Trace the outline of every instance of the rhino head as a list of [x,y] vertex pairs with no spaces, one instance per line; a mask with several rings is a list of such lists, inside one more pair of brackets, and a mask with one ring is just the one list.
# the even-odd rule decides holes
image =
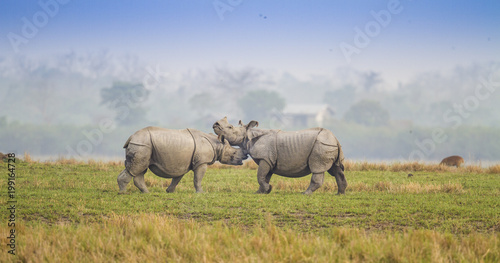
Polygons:
[[213,128],[214,131],[217,135],[225,137],[231,145],[237,145],[241,147],[244,147],[244,142],[247,137],[247,130],[254,127],[258,127],[258,122],[253,120],[248,123],[249,124],[243,125],[240,119],[239,123],[239,127],[235,127],[228,122],[226,116],[224,118],[214,123]]
[[248,158],[247,154],[243,149],[239,148],[233,148],[227,139],[224,138],[224,136],[219,136],[219,141],[222,142],[222,147],[221,152],[219,155],[219,162],[230,165],[242,165],[243,163],[242,161]]

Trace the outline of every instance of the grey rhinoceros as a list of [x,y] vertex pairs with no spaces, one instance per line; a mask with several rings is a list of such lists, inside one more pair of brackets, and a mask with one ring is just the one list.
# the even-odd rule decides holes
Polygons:
[[214,132],[220,136],[224,136],[232,145],[236,145],[248,152],[255,162],[259,165],[257,174],[258,182],[260,186],[257,193],[268,193],[273,189],[269,183],[273,173],[287,177],[302,177],[312,173],[310,185],[304,194],[310,194],[316,190],[323,184],[324,178],[324,172],[328,171],[336,180],[338,188],[338,194],[344,194],[347,184],[344,174],[344,168],[343,164],[344,158],[341,145],[331,131],[321,128],[315,128],[291,132],[276,130],[257,129],[258,122],[252,121],[246,125],[243,125],[240,120],[240,127],[235,127],[227,122],[227,117],[216,122],[213,126]]
[[126,192],[126,187],[133,177],[135,186],[144,193],[148,192],[144,179],[144,175],[148,168],[156,175],[165,178],[172,178],[172,182],[165,191],[170,192],[174,192],[177,185],[184,175],[190,170],[194,170],[194,186],[197,192],[203,192],[201,182],[208,165],[218,161],[225,164],[236,165],[241,165],[243,160],[247,158],[247,154],[241,149],[231,147],[227,140],[220,138],[213,134],[208,134],[194,129],[174,130],[156,127],[147,127],[138,131],[129,137],[124,146],[126,153],[125,168],[118,176],[117,180],[120,193]]

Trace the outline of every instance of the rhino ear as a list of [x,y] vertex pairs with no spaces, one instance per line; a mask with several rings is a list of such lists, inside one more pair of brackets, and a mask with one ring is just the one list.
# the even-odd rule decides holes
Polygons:
[[240,119],[238,124],[241,126],[243,126],[243,124],[241,120]]
[[246,126],[247,130],[254,127],[258,127],[258,122],[254,120],[250,121]]

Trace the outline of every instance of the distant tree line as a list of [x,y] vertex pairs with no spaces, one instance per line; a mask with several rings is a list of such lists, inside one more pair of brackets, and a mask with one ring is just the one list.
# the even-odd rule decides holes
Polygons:
[[[456,128],[441,128],[443,140],[436,141],[432,139],[437,128],[413,126],[403,127],[391,124],[376,127],[340,120],[332,120],[324,125],[337,136],[343,147],[346,158],[357,159],[380,160],[385,159],[418,160],[423,156],[425,160],[438,160],[450,155],[462,155],[466,161],[473,160],[496,161],[500,160],[500,128],[473,126],[463,126]],[[103,156],[123,156],[124,152],[122,147],[127,138],[143,126],[123,126],[109,131],[101,130],[98,125],[75,126],[66,125],[26,124],[5,121],[0,116],[0,152],[14,152],[20,154],[27,152],[35,156],[44,155],[65,156],[77,153],[78,157],[89,158]],[[421,152],[421,154],[411,156],[413,152]],[[163,126],[167,128],[178,128],[176,127]],[[211,132],[210,128],[204,130]]]

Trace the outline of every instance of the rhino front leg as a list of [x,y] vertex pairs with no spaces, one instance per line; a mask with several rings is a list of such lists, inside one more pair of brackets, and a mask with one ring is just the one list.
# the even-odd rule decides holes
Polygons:
[[320,173],[313,173],[312,177],[311,178],[310,184],[307,190],[304,192],[302,193],[308,195],[313,193],[316,190],[323,184],[324,180],[324,172]]
[[184,175],[181,176],[173,178],[172,179],[171,183],[166,190],[167,193],[172,193],[174,192],[177,185],[181,180],[182,179]]
[[343,194],[345,194],[345,190],[347,187],[347,182],[342,168],[338,166],[334,165],[333,165],[331,169],[328,171],[331,175],[335,177],[338,188],[338,195]]
[[207,164],[201,164],[203,165],[199,165],[194,171],[194,186],[197,194],[198,193],[203,193],[202,187],[201,184],[203,178],[206,172],[207,168]]
[[270,180],[273,173],[271,168],[269,164],[267,162],[263,161],[259,163],[259,165],[257,177],[259,185],[259,190],[255,193],[263,194],[267,194],[271,192],[272,188],[272,187],[269,183]]
[[132,179],[133,178],[125,168],[118,176],[117,178],[117,182],[119,187],[119,194],[123,194],[126,192],[126,188],[128,184]]
[[134,180],[134,185],[143,193],[149,193],[149,192],[145,183],[144,179],[144,175],[146,171],[144,171],[144,172],[138,175],[133,178]]

